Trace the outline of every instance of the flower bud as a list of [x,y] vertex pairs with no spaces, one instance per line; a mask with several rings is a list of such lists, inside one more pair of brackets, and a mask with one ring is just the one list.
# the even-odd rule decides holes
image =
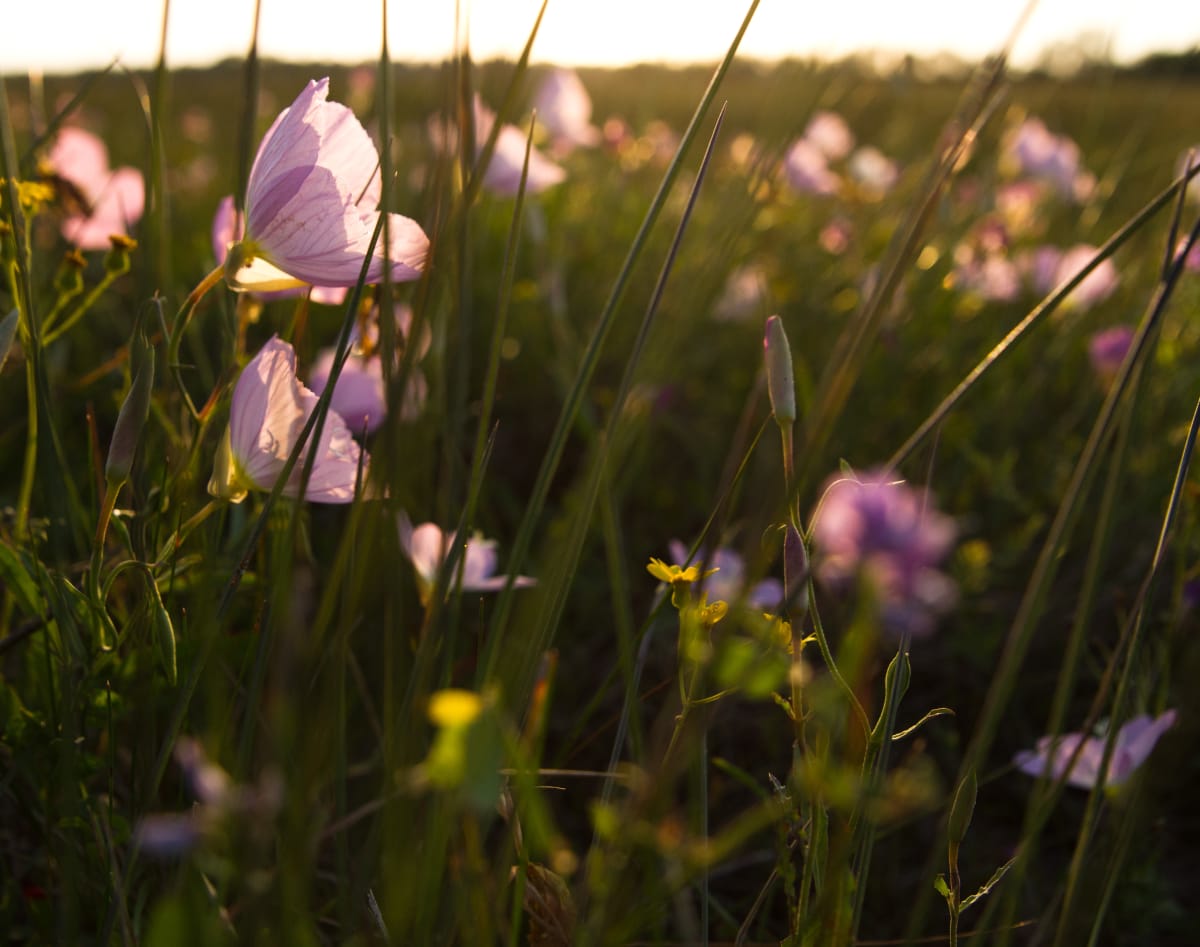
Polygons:
[[127,273],[131,267],[130,253],[137,247],[137,241],[121,234],[113,234],[109,237],[111,248],[104,257],[103,263],[106,273],[114,277]]
[[965,837],[973,815],[977,797],[978,786],[975,772],[972,768],[958,787],[948,821],[948,841],[955,850]]
[[804,541],[798,530],[789,523],[785,528],[784,545],[784,576],[785,600],[790,611],[801,615],[808,610],[808,590],[807,586],[810,575],[810,565]]
[[111,440],[105,471],[106,480],[111,488],[116,489],[128,479],[141,431],[147,419],[154,381],[155,360],[153,347],[145,340],[140,330],[135,330],[130,349],[132,379],[129,391],[120,409]]
[[78,249],[73,249],[65,254],[54,279],[54,287],[59,296],[65,299],[70,299],[79,294],[84,288],[82,273],[86,266],[86,260]]
[[769,396],[773,412],[779,425],[793,424],[796,419],[795,387],[791,352],[781,318],[776,314],[767,319],[764,337],[765,362]]
[[889,694],[895,692],[896,696],[892,699],[898,703],[904,696],[908,690],[911,679],[911,663],[907,650],[899,650],[885,670],[885,692]]

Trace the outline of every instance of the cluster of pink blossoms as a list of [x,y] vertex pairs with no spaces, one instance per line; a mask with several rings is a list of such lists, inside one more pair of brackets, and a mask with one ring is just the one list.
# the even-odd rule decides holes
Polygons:
[[[214,250],[223,261],[227,283],[238,291],[278,292],[321,287],[335,299],[360,280],[379,282],[387,271],[394,283],[418,278],[424,268],[430,242],[417,222],[395,213],[388,214],[386,246],[381,239],[371,246],[382,213],[378,207],[382,194],[379,154],[367,133],[349,108],[327,100],[328,79],[310,82],[289,108],[280,114],[264,136],[252,167],[245,200],[244,225],[234,217],[232,201],[223,202],[214,231]],[[317,404],[319,396],[299,381],[293,347],[275,336],[245,367],[234,390],[228,424],[208,488],[215,495],[239,502],[251,490],[272,489]],[[314,446],[310,441],[283,487],[285,495],[329,503],[351,503],[368,472],[368,460],[341,414],[331,409]],[[367,378],[374,401],[350,421],[366,428],[376,427],[386,404],[381,398],[382,375]],[[349,370],[344,392],[336,389],[330,401],[361,405],[362,367]],[[312,455],[308,484],[302,485],[305,462]]]

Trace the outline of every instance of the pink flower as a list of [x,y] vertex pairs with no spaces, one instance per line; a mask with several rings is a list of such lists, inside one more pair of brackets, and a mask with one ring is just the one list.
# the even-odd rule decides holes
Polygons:
[[836,256],[845,253],[849,248],[854,235],[852,222],[845,217],[835,216],[822,228],[818,236],[818,243],[826,252]]
[[[331,400],[331,407],[343,418],[354,433],[370,433],[377,429],[386,417],[388,405],[378,341],[378,327],[372,323],[365,340],[360,338],[356,328],[352,341],[351,355],[344,365]],[[423,409],[427,393],[427,383],[415,365],[410,372],[401,413],[403,420],[414,420]],[[308,375],[309,383],[317,393],[324,392],[336,352],[331,346],[320,351]],[[407,344],[412,320],[412,310],[406,305],[396,305],[397,341],[397,359],[401,354],[403,345]],[[430,336],[426,332],[417,353],[418,360],[424,355],[430,345]]]
[[[212,226],[212,246],[217,264],[225,264],[230,249],[242,238],[243,228],[237,214],[232,195],[223,198],[218,204]],[[327,305],[342,305],[348,292],[347,287],[312,286],[309,298],[314,302]],[[273,299],[294,298],[302,295],[311,288],[306,284],[298,284],[289,288],[257,293],[263,299]],[[264,275],[271,266],[264,260],[257,260],[249,266]],[[280,281],[288,281],[288,275],[279,271]]]
[[955,272],[956,282],[964,289],[977,295],[986,301],[1000,301],[1007,302],[1016,299],[1021,289],[1020,273],[1016,265],[1003,254],[993,253],[980,256],[972,256],[956,265]]
[[1014,181],[997,188],[995,196],[996,208],[1007,230],[1014,236],[1021,236],[1031,233],[1038,221],[1039,209],[1043,199],[1044,189],[1033,181]]
[[826,158],[822,151],[806,139],[800,139],[791,146],[784,158],[783,171],[788,182],[797,192],[821,195],[834,195],[839,190],[841,182],[837,174],[828,168]]
[[127,235],[129,226],[142,218],[145,200],[143,177],[136,168],[122,167],[113,171],[109,170],[107,149],[99,138],[83,129],[67,127],[60,131],[48,157],[48,162],[55,173],[75,186],[90,205],[84,212],[72,213],[62,222],[63,237],[82,249],[108,249],[112,234]]
[[[291,345],[274,336],[242,371],[233,393],[229,422],[208,487],[210,494],[240,503],[250,490],[271,491],[286,463],[304,426],[318,402],[318,396],[300,382],[295,372],[295,355]],[[328,411],[303,499],[325,503],[352,503],[361,464],[364,481],[369,458],[363,456],[343,419],[334,410]],[[283,490],[284,495],[298,498],[306,455],[313,450],[311,436]]]
[[[526,147],[526,134],[514,125],[504,124],[501,129],[483,179],[484,187],[501,196],[515,196],[520,184]],[[530,152],[525,191],[534,194],[540,193],[562,182],[566,176],[565,170],[535,149]],[[484,146],[495,122],[495,114],[476,96],[474,106],[475,133],[477,152]]]
[[850,175],[864,190],[868,196],[878,199],[888,192],[899,180],[899,169],[895,162],[874,146],[865,146],[856,150],[849,160],[848,167]]
[[[1035,751],[1024,750],[1015,755],[1014,762],[1021,771],[1035,777],[1044,776],[1050,760],[1049,774],[1052,779],[1059,779],[1082,742],[1082,748],[1066,779],[1069,785],[1090,790],[1098,783],[1107,736],[1084,737],[1081,733],[1068,733],[1056,738],[1047,736],[1039,739]],[[1117,732],[1105,780],[1107,786],[1120,786],[1147,759],[1160,737],[1176,723],[1177,711],[1170,710],[1156,718],[1142,714],[1129,720]]]
[[601,136],[600,130],[591,123],[592,102],[578,74],[574,70],[559,68],[548,73],[541,82],[533,102],[538,123],[545,127],[554,141],[556,152],[565,153],[578,146],[590,147],[599,143]]
[[816,148],[828,159],[834,161],[844,158],[850,153],[855,144],[855,138],[841,114],[828,110],[819,110],[813,114],[806,127],[803,138]]
[[[280,113],[262,140],[249,177],[245,205],[245,238],[231,250],[226,266],[227,281],[239,290],[278,290],[302,284],[348,287],[357,283],[380,213],[378,206],[382,193],[379,155],[364,128],[346,106],[326,101],[328,78],[310,82],[289,108]],[[394,213],[389,215],[390,248],[378,241],[366,272],[366,283],[379,282],[383,277],[386,255],[394,282],[416,279],[424,269],[430,241],[415,221]]]
[[[1072,291],[1068,298],[1070,304],[1083,308],[1087,308],[1108,298],[1115,290],[1119,282],[1118,273],[1110,257],[1106,258]],[[1056,271],[1055,284],[1059,285],[1074,276],[1087,265],[1097,252],[1097,248],[1087,244],[1079,244],[1063,252]]]
[[[434,523],[423,523],[415,527],[403,512],[398,515],[398,526],[402,550],[410,560],[416,574],[419,594],[423,604],[427,604],[436,581],[438,572],[455,538],[455,532],[445,533]],[[462,560],[456,564],[454,580],[461,568],[462,580],[458,590],[483,592],[502,590],[508,581],[507,575],[495,575],[497,566],[496,541],[486,539],[477,531],[466,543]],[[514,587],[528,587],[536,584],[536,579],[518,575],[514,580]]]

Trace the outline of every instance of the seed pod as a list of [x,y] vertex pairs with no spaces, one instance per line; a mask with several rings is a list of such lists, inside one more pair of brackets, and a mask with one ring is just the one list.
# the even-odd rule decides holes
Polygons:
[[169,683],[173,686],[177,683],[176,640],[172,622],[159,593],[156,584],[152,578],[147,578],[152,595],[153,623],[157,656]]

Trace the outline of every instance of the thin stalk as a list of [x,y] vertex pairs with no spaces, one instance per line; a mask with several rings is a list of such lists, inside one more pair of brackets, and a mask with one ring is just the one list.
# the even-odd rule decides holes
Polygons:
[[[1164,314],[1183,266],[1182,255],[1166,280],[1159,285],[1131,344],[1131,350],[1105,400],[1078,460],[1044,544],[1009,634],[983,708],[975,736],[964,760],[961,777],[970,769],[978,769],[991,745],[1002,713],[1013,688],[1052,580],[1061,560],[1061,554],[1082,509],[1082,501],[1090,487],[1102,448],[1109,442],[1116,410],[1129,388],[1135,369]],[[1193,230],[1188,246],[1194,243],[1200,228],[1200,222]]]
[[[1100,777],[1090,796],[1070,868],[1055,942],[1055,946],[1063,944],[1068,931],[1071,911],[1093,833],[1092,828],[1097,818],[1102,799],[1105,778],[1110,764],[1118,730],[1115,724],[1123,718],[1125,699],[1130,686],[1134,661],[1127,659],[1124,663],[1112,707],[1110,728],[1099,770]],[[1143,584],[1132,620],[1132,629],[1127,654],[1135,655],[1144,625],[1146,601],[1152,596],[1171,536],[1180,501],[1188,476],[1197,436],[1200,431],[1200,400],[1198,400],[1191,422],[1151,565]]]
[[48,346],[58,339],[78,322],[110,287],[116,280],[129,271],[129,265],[114,271],[106,271],[105,275],[84,297],[60,323],[48,329],[43,337],[43,346]]
[[1065,299],[1097,266],[1110,257],[1161,210],[1173,200],[1177,200],[1182,188],[1192,175],[1200,174],[1200,166],[1182,175],[1162,191],[1101,245],[1091,260],[1073,276],[1061,284],[1012,328],[944,399],[909,438],[894,452],[885,465],[886,469],[898,469],[912,453],[941,423],[963,398],[988,371],[1037,325],[1058,308]]
[[[1134,835],[1140,825],[1140,820],[1131,815],[1121,820],[1121,827],[1117,844],[1104,875],[1105,879],[1104,886],[1099,902],[1096,908],[1087,947],[1097,947],[1102,929],[1102,924],[1121,876],[1123,864],[1131,846]],[[1128,801],[1131,810],[1136,811],[1137,804],[1140,800],[1140,788],[1135,786],[1131,797]]]
[[[667,201],[686,154],[699,132],[700,126],[734,57],[759,1],[752,0],[747,13],[727,53],[715,72],[694,114],[636,235],[594,329],[572,388],[561,410],[533,487],[527,507],[515,539],[510,565],[512,575],[518,574],[524,566],[533,540],[533,534],[548,496],[551,482],[557,470],[566,446],[568,435],[582,406],[585,392],[595,371],[603,345],[615,321],[617,310],[628,286],[634,268],[645,248],[649,235]],[[511,581],[501,594],[492,619],[488,648],[481,665],[481,680],[488,680],[496,671],[495,665],[514,600],[513,586]]]

